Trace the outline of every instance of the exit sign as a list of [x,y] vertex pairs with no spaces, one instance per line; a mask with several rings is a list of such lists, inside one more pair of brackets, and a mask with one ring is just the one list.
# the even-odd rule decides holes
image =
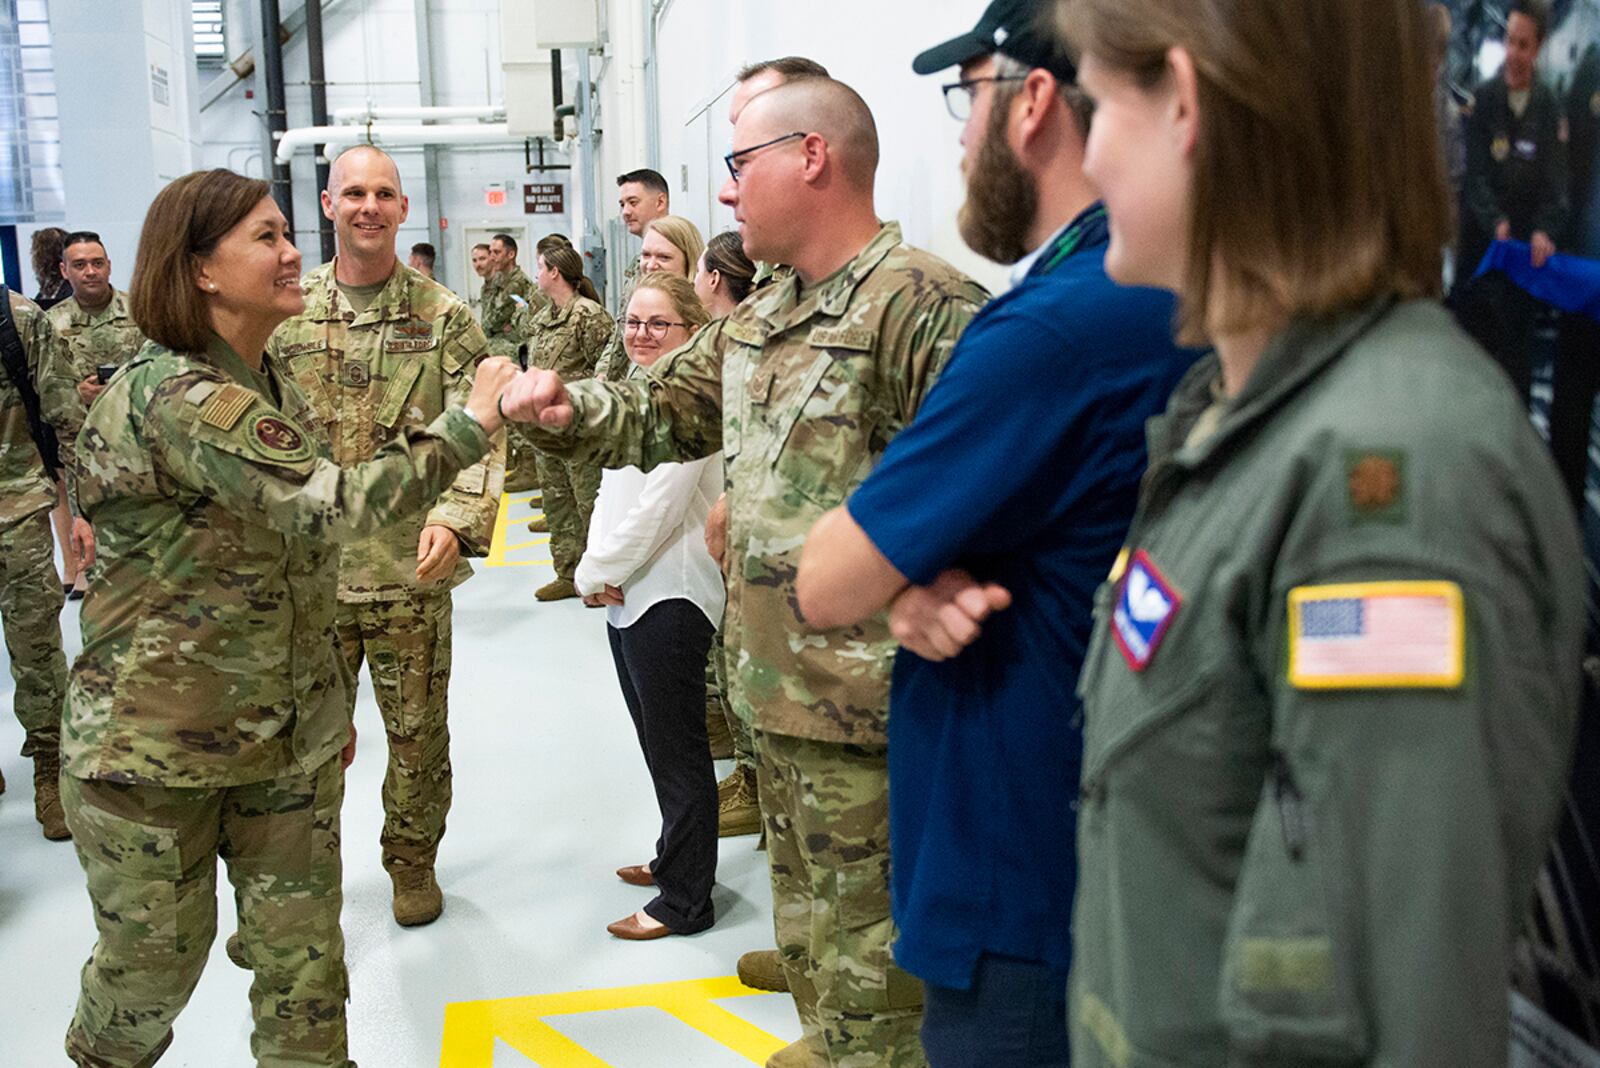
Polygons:
[[503,186],[490,186],[485,188],[484,197],[486,206],[494,208],[504,207],[507,201],[507,192]]

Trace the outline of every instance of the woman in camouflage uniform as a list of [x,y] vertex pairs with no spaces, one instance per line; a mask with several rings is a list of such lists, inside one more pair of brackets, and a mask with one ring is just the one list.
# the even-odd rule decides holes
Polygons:
[[266,183],[217,169],[177,179],[157,196],[145,221],[132,293],[132,316],[152,342],[107,388],[87,417],[75,456],[79,506],[97,530],[104,581],[92,586],[82,610],[83,652],[75,665],[64,710],[62,795],[99,931],[65,1048],[84,1068],[144,1068],[172,1042],[171,1025],[198,981],[216,931],[216,858],[225,860],[236,897],[244,953],[254,967],[252,1049],[260,1064],[347,1066],[339,843],[342,768],[355,749],[343,668],[334,638],[336,544],[428,507],[462,468],[481,458],[498,428],[497,389],[514,368],[507,360],[484,361],[468,402],[387,445],[368,463],[341,470],[322,454],[307,426],[310,407],[285,369],[264,361],[266,339],[281,321],[301,311],[300,260]]
[[[593,377],[597,362],[613,331],[613,318],[599,305],[595,288],[584,275],[581,256],[573,249],[551,246],[539,253],[537,283],[552,303],[536,317],[529,349],[529,366],[558,372],[565,382]],[[555,458],[540,452],[537,460],[556,578],[535,592],[539,601],[552,601],[577,596],[572,577],[587,540],[589,522],[600,481],[599,467]]]

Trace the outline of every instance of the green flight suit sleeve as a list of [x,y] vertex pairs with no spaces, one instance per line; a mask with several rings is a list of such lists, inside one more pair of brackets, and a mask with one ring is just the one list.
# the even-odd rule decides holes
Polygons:
[[622,381],[581,381],[567,388],[575,413],[570,425],[557,431],[528,424],[525,428],[534,446],[552,454],[607,467],[637,466],[645,472],[662,463],[688,461],[712,455],[722,449],[722,357],[721,322],[705,327],[686,345],[662,357],[643,377]]
[[344,469],[314,452],[310,434],[258,396],[245,413],[224,427],[207,420],[205,404],[226,387],[197,374],[183,374],[168,379],[153,391],[144,413],[144,435],[159,471],[177,484],[211,498],[226,509],[284,534],[342,542],[359,538],[435,502],[459,471],[487,453],[491,443],[479,425],[459,409],[447,410],[426,428],[407,428],[367,462]]
[[[1580,548],[1570,511],[1536,507],[1562,497],[1537,449],[1461,450],[1452,442],[1437,457],[1410,455],[1402,510],[1379,521],[1353,518],[1345,465],[1304,460],[1319,482],[1287,534],[1271,577],[1273,601],[1254,658],[1256,678],[1271,696],[1271,761],[1249,833],[1224,949],[1220,1003],[1236,1064],[1259,1068],[1333,1064],[1419,1064],[1438,1042],[1471,1042],[1448,1023],[1481,991],[1506,989],[1512,935],[1503,918],[1522,915],[1553,830],[1554,796],[1567,779],[1575,720],[1582,628]],[[1437,629],[1438,617],[1406,630],[1411,641],[1430,642],[1461,634],[1463,677],[1424,685],[1344,678],[1342,688],[1326,688],[1329,678],[1295,671],[1297,642],[1290,590],[1323,591],[1351,606],[1376,584],[1444,583],[1458,587],[1462,608],[1455,631]],[[1428,476],[1441,465],[1477,471],[1482,493],[1430,494]],[[1384,659],[1407,644],[1392,634],[1371,655]]]
[[[443,525],[457,534],[464,556],[487,556],[492,541],[506,465],[506,437],[503,432],[495,435],[488,453],[481,460],[462,470],[430,511],[424,525]],[[486,337],[464,304],[452,309],[442,327],[442,368],[444,377],[445,409],[466,407],[477,366],[489,354]]]

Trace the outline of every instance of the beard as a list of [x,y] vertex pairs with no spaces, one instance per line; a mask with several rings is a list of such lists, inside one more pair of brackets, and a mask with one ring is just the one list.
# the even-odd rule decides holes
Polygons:
[[958,216],[959,231],[963,240],[975,253],[998,263],[1013,264],[1029,253],[1028,234],[1038,210],[1038,195],[1033,179],[1024,169],[1005,138],[1009,109],[998,97],[992,104],[988,123],[967,180],[967,196]]

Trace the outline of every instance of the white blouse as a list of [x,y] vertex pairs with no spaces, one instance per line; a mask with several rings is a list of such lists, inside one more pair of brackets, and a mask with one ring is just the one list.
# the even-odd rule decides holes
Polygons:
[[606,608],[609,624],[620,629],[630,626],[653,605],[674,598],[687,599],[699,607],[715,627],[721,624],[726,591],[721,571],[704,546],[704,528],[709,512],[723,490],[722,453],[688,463],[662,464],[646,475],[635,467],[605,471],[591,522],[587,547],[573,578],[580,595],[600,593],[607,584],[622,588],[625,604]]

